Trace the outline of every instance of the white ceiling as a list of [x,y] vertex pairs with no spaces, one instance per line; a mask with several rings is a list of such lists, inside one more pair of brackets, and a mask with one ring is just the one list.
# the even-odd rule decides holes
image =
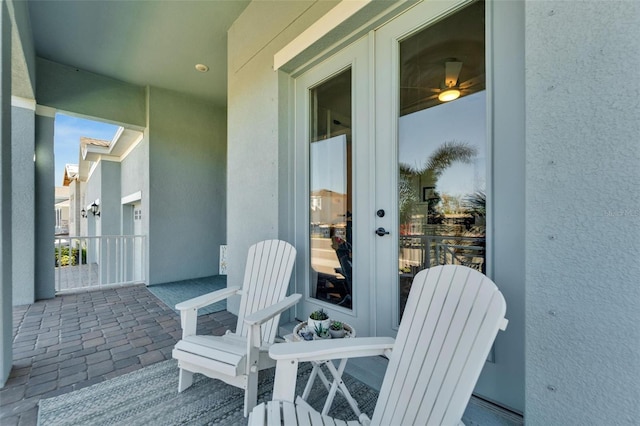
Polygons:
[[[81,1],[55,0],[29,0],[29,11],[36,55],[52,61],[138,85],[150,85],[178,91],[200,97],[220,106],[226,106],[227,76],[227,30],[248,4],[250,0],[211,0],[199,1],[177,0],[172,1],[150,0],[111,1],[107,0]],[[194,70],[197,63],[206,64],[210,69],[206,74]]]

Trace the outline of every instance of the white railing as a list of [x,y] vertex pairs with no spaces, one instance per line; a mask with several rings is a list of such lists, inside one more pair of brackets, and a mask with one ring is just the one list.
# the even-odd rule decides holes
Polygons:
[[400,251],[400,267],[407,266],[413,267],[416,271],[438,265],[451,264],[460,264],[474,268],[484,273],[485,253],[485,237],[479,237],[417,235],[403,236],[399,239]]
[[146,235],[118,235],[116,236],[93,236],[55,237],[55,291],[60,292],[81,289],[146,282]]

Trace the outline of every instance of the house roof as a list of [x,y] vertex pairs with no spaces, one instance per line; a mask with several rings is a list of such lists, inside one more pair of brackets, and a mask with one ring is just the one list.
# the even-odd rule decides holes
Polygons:
[[80,141],[81,146],[91,145],[98,146],[107,147],[109,146],[111,142],[110,141],[97,139],[86,137],[82,137],[81,136]]
[[90,171],[91,162],[96,162],[101,160],[120,161],[144,138],[144,133],[138,130],[120,127],[111,141],[104,140],[85,137],[80,138],[79,178],[82,182],[86,180]]
[[61,186],[63,187],[56,186],[54,192],[54,203],[57,204],[64,201],[68,201],[69,199],[70,194],[69,187],[67,186]]
[[71,182],[72,181],[78,177],[78,165],[76,164],[66,164],[65,166],[62,185],[67,188]]

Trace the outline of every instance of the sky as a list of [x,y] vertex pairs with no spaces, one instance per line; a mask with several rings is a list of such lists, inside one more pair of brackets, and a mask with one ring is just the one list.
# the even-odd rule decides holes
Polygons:
[[[444,142],[453,141],[464,142],[477,148],[477,157],[472,165],[454,163],[442,174],[437,183],[437,192],[460,197],[486,188],[486,92],[482,91],[438,106],[426,109],[399,118],[398,140],[398,161],[419,169],[423,166],[431,153]],[[327,189],[340,193],[345,193],[346,177],[345,136],[341,135],[327,140],[311,143],[311,190]]]
[[453,141],[464,142],[475,147],[478,154],[473,165],[455,163],[447,169],[437,181],[437,191],[451,195],[462,195],[485,189],[486,171],[486,92],[482,91],[477,93],[460,98],[455,101],[443,104],[401,117],[399,121],[399,145],[398,156],[400,162],[419,169],[423,166],[431,153],[444,142]]
[[79,156],[79,145],[80,137],[87,137],[112,141],[111,140],[120,126],[69,116],[57,112],[55,119],[54,136],[55,178],[55,186],[62,186],[65,164],[78,164]]

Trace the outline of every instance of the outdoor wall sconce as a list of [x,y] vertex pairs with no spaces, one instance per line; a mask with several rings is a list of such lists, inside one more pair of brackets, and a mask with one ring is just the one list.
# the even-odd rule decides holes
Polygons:
[[87,218],[87,213],[85,209],[83,208],[81,211],[81,217],[83,218]]
[[90,205],[90,212],[95,216],[100,216],[99,205],[94,202]]

